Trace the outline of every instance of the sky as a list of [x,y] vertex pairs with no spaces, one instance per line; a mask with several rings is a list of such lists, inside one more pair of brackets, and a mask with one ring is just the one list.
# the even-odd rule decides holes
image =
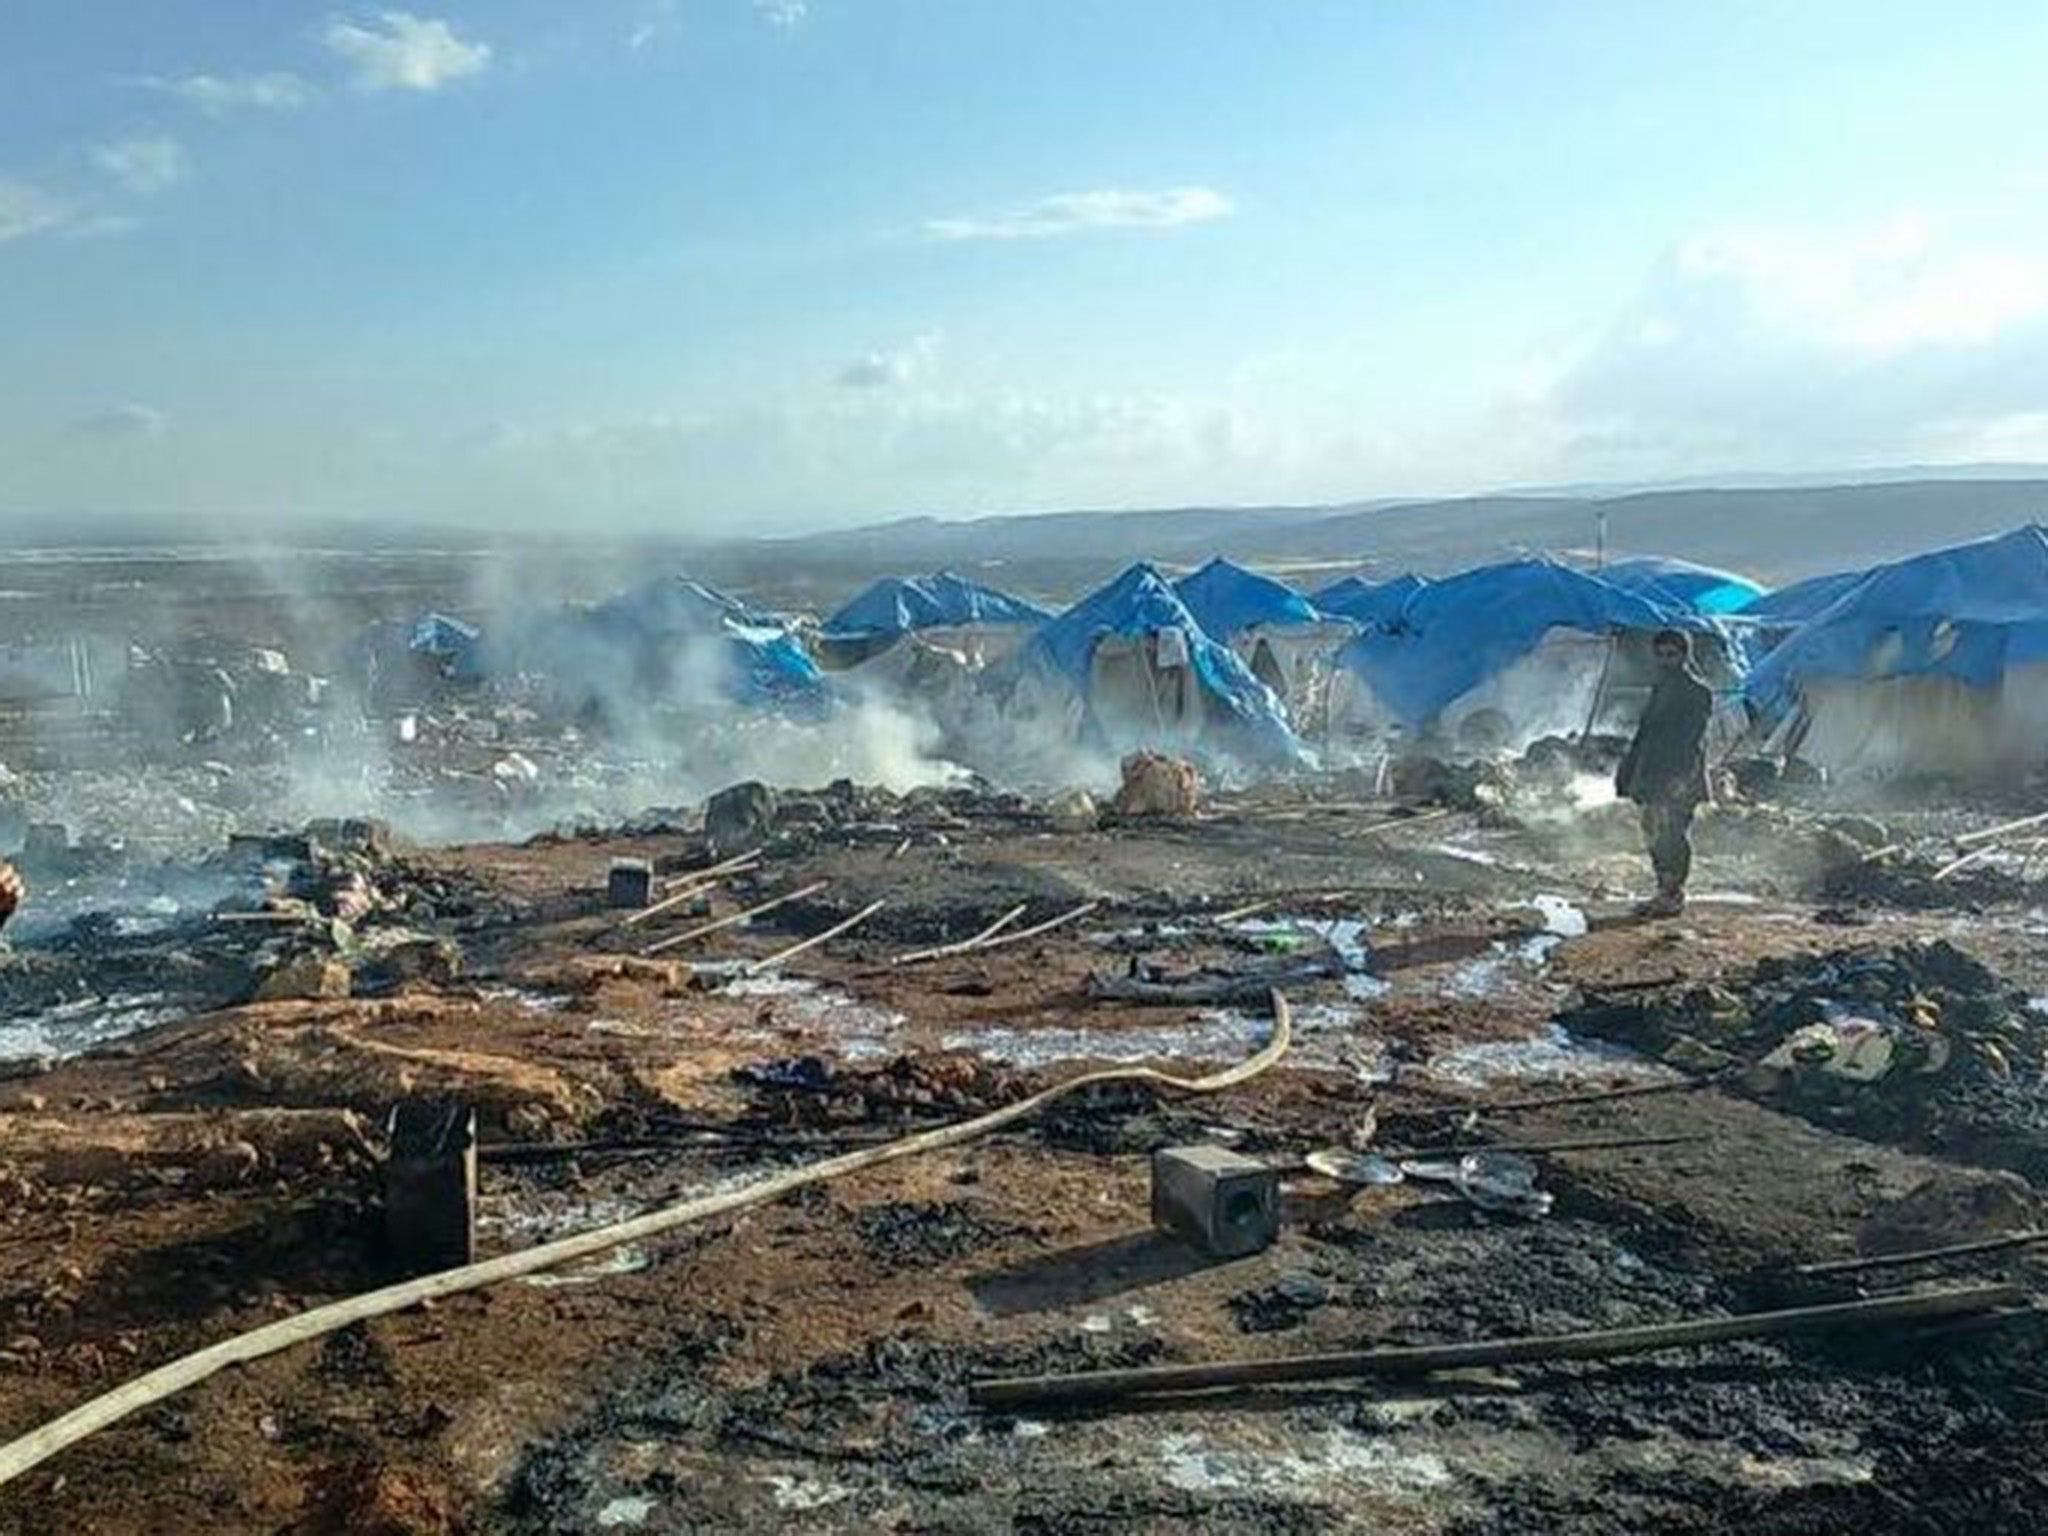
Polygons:
[[519,529],[780,533],[895,517],[1061,508],[1328,502],[1552,484],[2048,458],[2048,118],[2038,108],[2048,6],[1809,0],[1286,0],[413,0],[419,10],[252,0],[8,0],[0,32],[0,515],[299,521],[381,519]]

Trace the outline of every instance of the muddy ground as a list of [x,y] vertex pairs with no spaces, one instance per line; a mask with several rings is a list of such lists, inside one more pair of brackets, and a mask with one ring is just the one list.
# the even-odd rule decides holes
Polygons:
[[[0,1081],[0,1437],[12,1437],[184,1350],[391,1278],[378,1212],[378,1128],[402,1096],[453,1094],[477,1107],[483,1151],[479,1246],[495,1254],[1006,1102],[1092,1065],[1145,1062],[1201,1071],[1257,1050],[1270,1028],[1259,1005],[1117,1000],[1117,983],[1289,973],[1298,1040],[1281,1068],[1215,1099],[1106,1089],[975,1145],[865,1173],[572,1267],[372,1322],[228,1373],[112,1427],[0,1491],[0,1532],[872,1531],[1983,1532],[2040,1530],[2048,1495],[2034,1450],[2048,1421],[2048,1362],[2031,1322],[1757,1343],[1404,1383],[1272,1389],[1113,1410],[983,1413],[966,1398],[975,1377],[1616,1327],[1999,1276],[2041,1288],[2034,1251],[1826,1280],[1790,1276],[1793,1264],[2028,1225],[2042,1063],[2029,1025],[2012,1025],[2004,1140],[1944,1143],[1935,1112],[1825,1114],[1734,1073],[1652,1059],[1701,984],[1748,996],[1757,972],[1861,947],[1952,941],[2023,1001],[2048,995],[2044,919],[2027,899],[1906,906],[1824,894],[1764,825],[1709,828],[1692,912],[1647,926],[1626,915],[1647,871],[1622,825],[1535,823],[1252,794],[1183,821],[1061,832],[1014,804],[935,801],[787,831],[710,899],[714,918],[822,879],[823,892],[633,966],[610,963],[706,919],[677,913],[628,929],[601,902],[608,861],[630,853],[677,873],[710,860],[693,828],[407,853],[378,876],[420,896],[405,920],[461,946],[461,974],[406,977],[379,996],[236,1001],[238,956],[263,941],[202,922],[57,940],[17,957],[17,1006],[92,1007],[79,976],[117,974],[122,997],[156,977],[166,1023]],[[1421,1182],[1354,1193],[1306,1175],[1290,1180],[1283,1238],[1258,1256],[1217,1263],[1150,1226],[1146,1155],[1204,1139],[1283,1162],[1352,1141],[1370,1115],[1386,1150],[1636,1136],[1660,1144],[1536,1155],[1551,1214],[1533,1221],[1486,1212]],[[968,936],[1021,903],[1024,927],[1090,902],[1088,915],[1024,944],[903,968],[893,958]],[[1649,1039],[1575,1036],[1558,1027],[1591,999],[1636,993],[1672,1010]],[[880,899],[872,919],[771,976],[725,983],[714,964],[769,954]],[[1658,1093],[1516,1111],[1495,1106],[1617,1085]]]

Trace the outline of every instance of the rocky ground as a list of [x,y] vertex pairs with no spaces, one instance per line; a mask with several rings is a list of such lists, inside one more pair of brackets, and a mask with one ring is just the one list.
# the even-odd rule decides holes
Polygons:
[[[2029,1320],[1743,1344],[1370,1386],[1345,1382],[1081,1411],[985,1412],[967,1399],[976,1377],[1621,1327],[2000,1276],[2040,1289],[2040,1249],[1834,1277],[1794,1276],[1798,1264],[2031,1228],[2048,1145],[2042,1090],[2048,923],[2025,865],[1993,858],[1937,882],[1958,835],[2000,813],[1949,809],[1854,819],[1763,804],[1713,818],[1689,915],[1645,926],[1625,914],[1646,873],[1624,813],[1541,796],[1334,780],[1211,798],[1195,817],[1123,818],[973,789],[894,796],[849,786],[761,805],[709,837],[695,813],[515,844],[406,849],[373,824],[330,824],[169,864],[29,869],[57,897],[0,973],[0,1440],[201,1344],[391,1279],[380,1213],[383,1119],[398,1100],[447,1095],[476,1108],[482,1149],[479,1249],[497,1254],[1007,1103],[1092,1065],[1148,1062],[1195,1073],[1244,1058],[1268,1039],[1267,986],[1291,997],[1297,1041],[1280,1068],[1214,1099],[1104,1089],[973,1145],[873,1170],[568,1267],[371,1322],[225,1374],[113,1426],[0,1490],[0,1531],[502,1532],[735,1530],[2033,1531],[2048,1491],[2031,1453],[2048,1418],[2048,1359]],[[1363,1141],[1390,1154],[1620,1138],[1637,1145],[1532,1153],[1548,1215],[1493,1212],[1421,1180],[1357,1191],[1297,1173],[1277,1245],[1220,1263],[1151,1227],[1147,1154],[1205,1140],[1280,1163]],[[646,858],[665,881],[761,847],[702,897],[630,926],[603,899],[612,860]],[[1088,910],[1022,943],[900,966],[902,955],[966,939],[1021,906],[1010,932]],[[881,902],[859,926],[765,974],[736,970]],[[1885,1055],[1875,1082],[1843,1077],[1812,1031]],[[687,938],[700,925],[816,885],[758,920]]]

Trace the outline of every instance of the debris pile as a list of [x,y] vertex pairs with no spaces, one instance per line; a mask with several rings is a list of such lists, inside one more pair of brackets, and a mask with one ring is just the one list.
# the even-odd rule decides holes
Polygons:
[[741,1066],[731,1074],[752,1096],[746,1123],[757,1128],[814,1129],[957,1118],[980,1114],[1022,1096],[1022,1091],[1004,1071],[974,1056],[961,1054],[904,1055],[872,1066],[852,1067],[814,1055],[775,1059]]
[[1889,946],[1857,946],[1813,957],[1768,958],[1727,984],[1603,993],[1596,987],[1560,1021],[1570,1030],[1629,1043],[1686,1072],[1726,1075],[1747,1092],[1853,1134],[1966,1156],[2034,1176],[2048,1171],[2048,1102],[2039,1089],[2048,1065],[2048,1021],[1997,974],[1945,939]]

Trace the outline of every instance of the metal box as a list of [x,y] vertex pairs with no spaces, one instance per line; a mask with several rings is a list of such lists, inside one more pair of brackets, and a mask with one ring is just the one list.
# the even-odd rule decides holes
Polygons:
[[1158,1150],[1152,1158],[1152,1217],[1156,1226],[1179,1235],[1210,1255],[1222,1258],[1245,1256],[1265,1249],[1277,1238],[1279,1228],[1280,1202],[1278,1171],[1258,1161],[1220,1147],[1205,1145]]
[[607,887],[608,906],[615,909],[644,909],[653,899],[654,870],[650,861],[634,858],[614,858],[609,867]]

